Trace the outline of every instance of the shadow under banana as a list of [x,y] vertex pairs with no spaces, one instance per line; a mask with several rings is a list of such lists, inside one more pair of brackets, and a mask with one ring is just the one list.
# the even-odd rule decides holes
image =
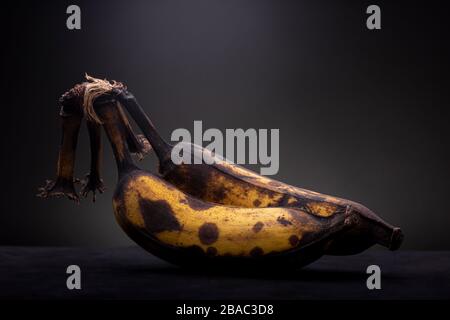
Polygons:
[[[124,231],[139,245],[155,255],[172,263],[184,266],[213,265],[217,267],[256,265],[260,267],[298,267],[311,263],[325,254],[344,255],[358,253],[376,244],[380,244],[392,250],[397,250],[404,238],[401,230],[388,224],[367,208],[355,202],[291,186],[259,175],[240,166],[217,159],[211,164],[186,164],[176,165],[170,160],[173,146],[164,141],[134,97],[122,83],[106,81],[88,77],[88,81],[78,85],[62,96],[60,101],[63,132],[57,168],[57,179],[40,189],[42,197],[65,195],[72,200],[79,200],[74,187],[73,171],[78,132],[82,118],[86,118],[91,142],[91,168],[82,190],[84,197],[90,192],[103,191],[103,183],[100,175],[101,153],[101,127],[105,131],[113,150],[117,166],[119,180],[113,196],[113,206],[116,219]],[[151,148],[155,151],[160,163],[158,176],[138,168],[132,157],[133,152],[142,158]],[[135,135],[124,110],[130,114],[145,136]],[[208,157],[215,157],[204,150]]]

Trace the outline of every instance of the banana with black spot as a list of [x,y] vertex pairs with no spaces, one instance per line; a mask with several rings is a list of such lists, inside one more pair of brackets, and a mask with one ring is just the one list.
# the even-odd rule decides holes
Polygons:
[[278,207],[299,209],[309,214],[319,217],[330,218],[336,215],[344,215],[348,207],[352,207],[354,211],[358,213],[358,224],[352,229],[331,241],[326,249],[327,254],[342,255],[358,253],[376,244],[380,244],[392,250],[398,249],[403,241],[403,234],[400,228],[390,225],[365,206],[353,201],[323,194],[289,185],[257,174],[236,164],[228,162],[214,155],[208,150],[189,143],[189,147],[182,150],[191,150],[193,158],[201,155],[200,164],[194,160],[189,164],[175,165],[171,159],[173,146],[164,141],[133,95],[128,90],[113,90],[113,95],[122,104],[138,125],[158,156],[159,162],[159,170],[163,178],[187,194],[205,201],[226,205],[250,208]]
[[331,239],[356,223],[357,214],[349,207],[345,214],[328,218],[318,217],[299,210],[287,208],[246,208],[227,206],[205,202],[184,193],[166,181],[150,173],[137,168],[129,153],[125,137],[125,126],[115,105],[100,105],[97,110],[113,149],[119,172],[119,182],[113,197],[113,205],[116,218],[123,229],[135,242],[152,253],[172,263],[183,265],[215,264],[224,265],[235,264],[239,266],[257,261],[260,266],[301,266],[311,262],[322,256],[326,247]]
[[288,208],[247,208],[228,206],[205,202],[188,195],[161,178],[138,168],[132,159],[127,142],[127,128],[115,103],[96,104],[96,112],[101,121],[112,147],[118,170],[119,181],[113,196],[113,207],[117,221],[126,233],[138,244],[153,254],[172,263],[184,266],[199,266],[216,265],[214,267],[256,265],[260,267],[298,267],[312,262],[322,256],[331,239],[357,223],[357,214],[349,207],[345,214],[328,218],[318,217],[296,209]]
[[[403,238],[401,230],[386,223],[367,208],[352,201],[328,196],[291,186],[256,174],[239,166],[215,159],[215,164],[185,165],[175,166],[170,160],[172,147],[161,138],[142,109],[131,94],[124,89],[117,91],[105,92],[105,97],[96,100],[96,104],[107,103],[113,104],[107,109],[112,109],[116,112],[103,112],[103,118],[114,115],[115,121],[109,120],[109,129],[104,125],[113,146],[120,177],[140,171],[132,161],[128,151],[132,146],[129,142],[134,135],[124,113],[113,100],[117,99],[123,104],[138,124],[156,152],[160,161],[160,171],[165,179],[186,193],[192,198],[222,204],[252,209],[268,214],[274,213],[273,209],[283,207],[281,211],[288,210],[305,214],[323,228],[325,234],[331,230],[327,236],[314,238],[314,244],[301,245],[303,257],[320,254],[352,254],[357,253],[377,243],[394,250],[400,246]],[[137,232],[138,228],[124,214],[125,203],[116,197],[117,217],[122,226],[137,242],[154,244],[154,241],[148,241],[149,233]],[[73,168],[74,148],[70,147],[70,152],[61,149],[61,156],[70,160],[62,163],[69,169]],[[255,210],[226,210],[227,214],[238,214],[240,220],[243,214],[253,215]],[[64,132],[64,141],[72,141],[78,130],[68,133]],[[261,220],[253,225],[252,230],[258,230],[265,226]],[[96,160],[90,171],[99,172],[99,161]],[[94,147],[92,159],[98,159],[99,148]],[[276,218],[282,224],[288,220],[283,214]],[[51,188],[45,188],[44,196],[54,195]],[[114,131],[112,123],[120,124],[121,132]],[[301,234],[304,243],[308,237],[304,237],[302,232],[298,231],[297,237]],[[339,232],[335,231],[334,225],[341,226]],[[271,248],[260,249],[273,252],[277,250]],[[351,213],[353,223],[349,223],[348,216]],[[199,248],[194,243],[191,248]],[[347,223],[342,224],[347,218]],[[182,208],[181,212],[187,212]],[[314,235],[318,233],[306,233]],[[93,137],[98,137],[97,133]]]

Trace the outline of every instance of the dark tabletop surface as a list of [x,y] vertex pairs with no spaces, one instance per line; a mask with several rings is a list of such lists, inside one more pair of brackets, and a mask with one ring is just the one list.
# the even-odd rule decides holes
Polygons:
[[[326,256],[314,263],[300,270],[288,270],[284,272],[268,273],[256,270],[239,273],[215,272],[211,270],[185,270],[169,264],[149,254],[137,247],[105,249],[31,247],[0,247],[0,298],[39,299],[57,298],[62,299],[253,299],[450,299],[450,252],[403,251],[393,252],[381,250],[371,250],[355,256],[340,257]],[[66,286],[66,267],[73,264],[79,265],[82,273],[81,282],[82,290],[68,290]],[[373,264],[379,265],[382,273],[381,290],[368,290],[366,286],[366,267]]]

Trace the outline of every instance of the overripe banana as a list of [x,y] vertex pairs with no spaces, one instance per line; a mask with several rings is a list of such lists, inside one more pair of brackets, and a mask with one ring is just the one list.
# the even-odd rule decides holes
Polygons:
[[[192,148],[186,148],[182,150],[192,150],[192,158],[203,154],[202,165],[193,160],[190,164],[175,165],[171,159],[172,146],[163,140],[133,95],[128,90],[114,90],[112,95],[124,106],[138,125],[156,153],[160,163],[159,170],[163,178],[171,183],[181,190],[192,196],[208,202],[250,208],[280,207],[287,208],[296,208],[315,216],[327,218],[337,215],[343,215],[349,206],[359,214],[359,225],[336,238],[327,247],[327,254],[341,255],[358,253],[377,243],[387,247],[392,250],[398,249],[403,239],[403,234],[400,229],[392,226],[380,218],[366,207],[356,202],[295,187],[257,174],[236,164],[225,161],[213,155],[207,150],[192,144]],[[208,160],[205,164],[204,157],[215,157],[214,161]],[[200,153],[194,150],[201,148]]]
[[119,173],[119,182],[113,197],[113,205],[116,218],[123,229],[133,240],[153,254],[173,263],[183,265],[196,265],[215,264],[219,266],[234,264],[241,267],[245,264],[251,264],[257,261],[261,267],[268,266],[300,266],[311,262],[322,256],[331,239],[347,229],[351,229],[357,222],[358,216],[351,206],[341,215],[325,218],[309,214],[300,210],[285,208],[249,208],[235,207],[204,202],[182,192],[166,181],[148,172],[138,169],[131,158],[125,138],[126,130],[120,114],[115,106],[111,104],[97,105],[97,113],[102,122],[114,152]]

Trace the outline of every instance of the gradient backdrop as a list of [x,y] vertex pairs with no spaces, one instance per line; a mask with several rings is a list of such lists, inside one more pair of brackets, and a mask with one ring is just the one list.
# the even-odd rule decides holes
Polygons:
[[[54,175],[60,134],[57,101],[60,95],[82,78],[84,73],[124,81],[142,104],[164,137],[168,140],[173,129],[181,128],[193,129],[193,120],[202,120],[205,128],[280,128],[280,172],[275,178],[297,186],[362,202],[391,223],[402,227],[406,236],[404,249],[450,249],[449,144],[448,54],[445,11],[438,1],[416,3],[409,1],[334,1],[162,0],[157,1],[14,1],[14,7],[2,10],[2,156],[2,194],[0,220],[0,245],[66,245],[111,246],[132,244],[113,219],[111,199],[116,180],[116,169],[109,145],[105,145],[103,174],[108,191],[93,204],[87,200],[78,206],[64,199],[44,201],[35,197],[36,189]],[[85,175],[89,166],[89,146],[84,126],[78,143],[77,176]],[[374,2],[382,8],[382,31],[368,31],[365,25],[365,9]],[[66,6],[77,3],[82,9],[82,31],[66,30]],[[156,162],[153,155],[141,164],[149,169],[156,171]]]

